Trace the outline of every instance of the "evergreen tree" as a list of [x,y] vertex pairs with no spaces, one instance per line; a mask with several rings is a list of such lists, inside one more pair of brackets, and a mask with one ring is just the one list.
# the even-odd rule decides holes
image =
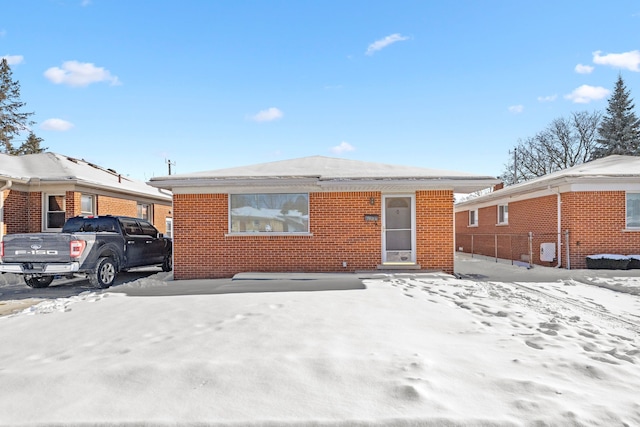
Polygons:
[[627,89],[620,74],[616,83],[614,92],[610,98],[606,113],[598,129],[599,138],[592,154],[591,160],[604,157],[615,154],[640,156],[640,121],[635,114],[633,101],[630,97],[630,93]]
[[20,149],[15,149],[12,143],[12,139],[22,131],[29,130],[29,126],[35,123],[29,119],[34,113],[22,112],[20,111],[26,104],[20,100],[20,86],[18,81],[13,81],[12,76],[12,72],[5,57],[0,62],[0,152],[5,152],[9,154],[17,154]]
[[49,147],[41,147],[40,145],[43,139],[38,137],[31,131],[27,139],[20,147],[16,152],[11,154],[17,154],[21,155],[26,154],[35,154],[44,152]]

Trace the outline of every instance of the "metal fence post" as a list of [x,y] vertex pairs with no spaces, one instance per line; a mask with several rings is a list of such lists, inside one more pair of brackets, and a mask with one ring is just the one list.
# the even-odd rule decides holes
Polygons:
[[566,248],[567,268],[569,270],[571,269],[570,258],[569,236],[569,235],[569,229],[565,230],[565,238],[566,244],[565,242]]
[[533,264],[533,233],[531,232],[529,232],[528,240],[529,246],[529,268],[531,268]]
[[474,251],[474,236],[475,235],[471,234],[471,255],[473,259]]

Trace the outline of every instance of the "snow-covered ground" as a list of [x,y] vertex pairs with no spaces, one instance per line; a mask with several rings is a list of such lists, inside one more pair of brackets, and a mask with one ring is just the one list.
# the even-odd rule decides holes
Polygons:
[[[505,281],[461,279],[442,274],[403,274],[372,276],[357,286],[312,292],[313,281],[283,289],[263,280],[264,292],[255,292],[260,281],[173,281],[163,272],[100,292],[90,290],[67,298],[49,299],[16,314],[0,317],[0,426],[41,425],[119,425],[382,426],[543,426],[547,425],[624,426],[640,425],[640,296],[640,275],[605,273],[601,279],[593,270],[579,280],[575,276],[539,281]],[[491,269],[505,269],[524,278],[533,270],[495,264]]]

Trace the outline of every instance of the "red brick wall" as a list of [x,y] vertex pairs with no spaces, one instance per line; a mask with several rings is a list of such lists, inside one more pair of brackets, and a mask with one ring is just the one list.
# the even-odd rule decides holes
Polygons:
[[[377,192],[337,192],[333,193],[309,193],[310,235],[301,236],[263,235],[228,236],[228,194],[214,194],[174,195],[174,278],[181,279],[230,277],[237,273],[250,271],[263,272],[352,272],[358,270],[375,270],[382,260],[381,247],[381,224],[364,220],[364,214],[381,214],[381,194]],[[452,218],[453,195],[450,191],[439,192],[418,192],[416,199],[416,206],[419,219],[417,226],[418,260],[422,268],[437,269],[453,273]],[[369,204],[372,196],[376,204]],[[343,268],[343,262],[347,262],[347,267]]]
[[24,233],[29,231],[28,226],[28,193],[12,190],[4,190],[4,218],[3,220],[5,224],[4,234],[17,233]]
[[169,204],[169,206],[157,204],[153,204],[153,223],[156,228],[162,233],[166,233],[167,231],[166,222],[166,218],[172,217],[172,208]]
[[136,217],[137,215],[137,202],[133,200],[109,197],[110,196],[97,195],[97,205],[96,209],[98,215],[118,215]]
[[453,228],[454,219],[453,206],[453,191],[420,191],[416,193],[416,219],[417,261],[423,269],[429,269],[438,270],[453,274],[454,253]]
[[623,231],[626,226],[626,195],[624,191],[608,191],[604,192],[576,192],[563,195],[563,214],[562,231],[569,229],[569,249],[572,269],[579,268],[586,268],[586,256],[596,254],[605,253],[625,255],[640,254],[640,231]]
[[[549,263],[540,261],[540,244],[544,242],[553,242],[557,244],[557,195],[551,195],[538,198],[508,203],[508,224],[498,226],[498,204],[478,209],[478,227],[468,227],[469,210],[456,212],[456,249],[465,252],[471,252],[492,257],[497,255],[500,259],[527,260],[530,252],[528,233],[533,233],[531,248],[533,264],[557,265],[557,261]],[[558,250],[556,245],[556,255]]]
[[509,203],[509,226],[495,226],[497,217],[496,206],[479,209],[479,227],[468,227],[468,211],[456,212],[456,249],[463,247],[463,252],[471,252],[471,234],[474,234],[473,253],[495,256],[495,234],[498,234],[498,258],[519,259],[519,254],[529,250],[523,248],[524,237],[508,234],[533,232],[532,252],[534,264],[556,266],[559,262],[540,262],[540,244],[546,242],[556,243],[556,257],[560,259],[562,267],[567,267],[566,238],[565,231],[569,230],[570,269],[586,268],[586,255],[605,253],[625,255],[640,253],[640,231],[624,231],[626,224],[626,195],[624,191],[604,191],[600,192],[570,192],[561,194],[561,245],[558,247],[556,195],[552,195],[524,201]]
[[27,198],[28,198],[27,207],[27,232],[38,232],[42,231],[42,217],[43,213],[42,208],[43,208],[42,201],[42,192],[29,192]]
[[[10,189],[5,191],[4,212],[5,234],[35,232],[42,232],[43,206],[41,192],[23,192]],[[98,215],[123,215],[137,217],[137,202],[133,200],[122,199],[100,195],[96,196],[97,210]],[[65,196],[65,217],[69,218],[81,214],[81,192],[66,191]],[[165,218],[171,215],[171,206],[154,204],[154,215],[153,222],[160,232],[166,232]]]

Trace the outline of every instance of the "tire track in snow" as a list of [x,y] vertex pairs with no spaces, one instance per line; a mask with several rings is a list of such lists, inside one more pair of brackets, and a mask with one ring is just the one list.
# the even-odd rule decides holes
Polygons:
[[564,298],[520,283],[512,282],[507,283],[519,289],[532,293],[537,294],[564,304],[575,307],[586,312],[588,312],[599,317],[606,318],[611,321],[622,323],[631,328],[635,333],[640,334],[640,323],[634,321],[623,316],[611,313],[604,308],[600,309],[586,305],[572,298]]

